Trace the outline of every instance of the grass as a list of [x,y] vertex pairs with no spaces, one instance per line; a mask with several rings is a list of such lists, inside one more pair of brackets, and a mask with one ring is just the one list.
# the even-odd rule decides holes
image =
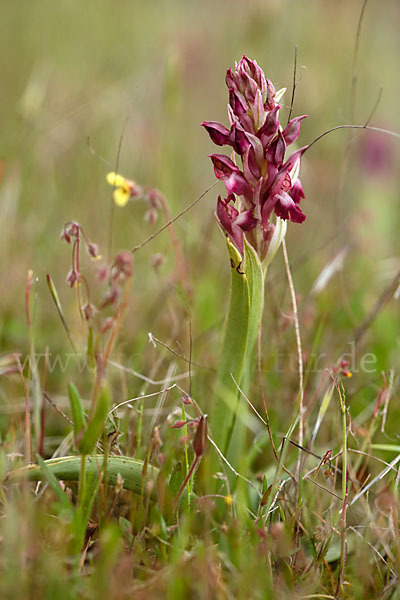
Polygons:
[[[197,199],[214,181],[207,155],[214,149],[198,125],[206,118],[225,120],[224,71],[245,52],[256,59],[278,88],[292,86],[294,45],[298,45],[298,79],[293,114],[310,114],[302,127],[300,143],[308,143],[328,128],[351,122],[364,125],[383,86],[383,92],[370,124],[399,132],[397,61],[397,2],[388,1],[384,13],[372,2],[366,3],[359,38],[355,38],[363,3],[314,3],[263,2],[239,3],[122,2],[116,6],[44,1],[39,8],[26,0],[2,8],[0,48],[7,61],[1,66],[0,270],[0,476],[1,480],[0,595],[5,598],[302,598],[398,598],[400,563],[399,527],[398,352],[398,141],[371,132],[339,130],[316,143],[302,163],[305,225],[289,224],[286,245],[293,286],[289,284],[284,254],[280,251],[268,271],[261,336],[245,398],[245,451],[233,468],[215,451],[211,419],[207,444],[200,415],[211,414],[223,324],[227,310],[230,272],[225,243],[212,216],[221,184],[209,191],[171,226],[142,246],[142,242]],[[106,297],[110,273],[100,282],[97,268],[108,260],[112,221],[112,261],[121,251],[135,248],[131,274],[118,262],[117,302],[97,312],[89,327],[81,314],[87,288],[81,286],[81,300],[65,281],[71,266],[72,247],[59,240],[61,228],[73,219],[80,223],[91,242],[96,242],[103,259],[93,260],[82,245],[80,268],[97,308]],[[164,196],[154,207],[136,198],[124,208],[114,207],[106,173],[115,170]],[[43,457],[62,465],[58,481],[48,463],[41,462],[41,484],[8,474]],[[194,462],[193,492],[174,502]],[[128,456],[134,465],[133,493],[118,456]],[[299,339],[301,344],[303,417],[299,420]],[[72,472],[59,460],[74,455]],[[351,61],[357,41],[356,66]]]

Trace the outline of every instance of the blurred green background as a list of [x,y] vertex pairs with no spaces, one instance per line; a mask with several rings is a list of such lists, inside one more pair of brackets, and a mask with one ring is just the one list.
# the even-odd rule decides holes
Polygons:
[[[70,264],[70,249],[58,238],[64,222],[77,219],[106,254],[112,195],[104,175],[114,168],[123,131],[118,171],[146,187],[158,187],[166,196],[173,215],[193,201],[215,178],[207,155],[215,149],[200,125],[203,120],[220,120],[227,124],[225,72],[244,53],[257,60],[277,88],[288,87],[284,102],[290,104],[294,51],[298,47],[297,87],[293,115],[308,114],[298,143],[303,145],[328,128],[350,122],[352,76],[357,74],[354,123],[366,122],[383,87],[383,93],[371,124],[400,132],[398,57],[400,6],[396,0],[379,3],[373,0],[366,5],[355,72],[352,67],[361,0],[274,0],[132,1],[20,0],[0,3],[0,110],[1,136],[0,157],[5,163],[0,188],[0,336],[2,352],[28,349],[24,309],[24,290],[28,268],[38,276],[37,351],[60,351],[67,344],[44,280],[47,272],[53,277],[74,331],[81,327],[74,311],[75,296],[64,283]],[[305,225],[289,225],[288,246],[298,298],[305,349],[310,352],[319,324],[325,323],[318,350],[328,353],[324,365],[331,366],[353,337],[354,329],[361,323],[399,268],[399,151],[396,139],[357,131],[349,148],[347,131],[338,131],[323,139],[305,156],[302,167]],[[175,225],[195,290],[190,310],[194,339],[193,356],[210,363],[215,360],[218,337],[226,305],[229,272],[224,243],[212,215],[221,187],[220,183]],[[135,358],[129,364],[148,371],[152,358],[142,358],[148,331],[168,337],[175,317],[180,320],[175,306],[188,306],[169,278],[176,268],[167,231],[136,255],[133,304],[123,333]],[[378,364],[372,378],[380,382],[380,369],[398,366],[399,333],[396,301],[375,322],[367,350],[378,354]],[[156,229],[143,219],[148,208],[142,201],[133,201],[124,209],[115,208],[114,250],[133,247]],[[291,308],[281,259],[272,268],[270,294],[267,298],[267,332],[275,332],[274,341],[281,340],[279,325]],[[344,248],[348,250],[342,271],[319,294],[309,295],[319,272]],[[188,353],[188,330],[177,327],[172,335]],[[151,266],[151,257],[160,251],[167,260],[157,276]],[[367,162],[377,148],[379,161]],[[283,123],[288,109],[281,109]]]

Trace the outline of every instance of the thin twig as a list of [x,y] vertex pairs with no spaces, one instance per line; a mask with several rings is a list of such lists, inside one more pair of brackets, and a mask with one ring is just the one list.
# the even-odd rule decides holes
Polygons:
[[232,472],[235,476],[241,479],[247,483],[251,487],[256,491],[257,494],[261,499],[262,495],[255,485],[248,479],[242,475],[237,471],[235,469],[229,462],[217,445],[212,438],[208,435],[207,437],[209,442],[210,442],[217,452],[219,456]]
[[175,388],[179,389],[183,393],[185,393],[184,390],[174,383],[170,386],[162,390],[148,394],[138,396],[122,402],[118,404],[110,410],[107,416],[108,417],[119,408],[125,405],[128,405],[139,400],[147,398],[154,397],[166,393]]
[[356,105],[356,97],[358,76],[357,75],[357,64],[362,25],[365,11],[368,0],[364,0],[361,10],[358,22],[355,43],[353,54],[352,67],[352,81],[351,86],[350,109],[350,120],[353,121],[355,113]]
[[387,567],[390,571],[393,576],[396,577],[396,575],[392,568],[389,566],[387,561],[386,560],[373,544],[372,544],[353,526],[349,526],[349,530],[351,530],[361,538],[369,546],[371,550],[377,554],[377,555]]
[[381,431],[383,433],[385,432],[385,428],[388,408],[389,402],[393,391],[394,375],[394,369],[390,369],[389,374],[389,383],[388,387],[386,391],[383,410],[382,418]]
[[190,297],[193,292],[193,287],[189,277],[185,260],[183,256],[181,246],[175,229],[171,221],[169,209],[167,201],[163,194],[159,193],[158,198],[162,208],[166,222],[170,223],[169,232],[170,237],[175,256],[177,267],[178,275],[185,293]]
[[184,209],[176,215],[155,232],[147,238],[144,241],[137,245],[131,250],[132,254],[136,252],[141,249],[155,238],[166,229],[173,223],[180,218],[190,210],[218,183],[218,179],[205,189],[205,191]]
[[356,330],[354,334],[354,340],[355,344],[358,344],[375,319],[386,304],[391,300],[395,293],[400,283],[400,269],[391,282],[387,287],[382,293],[375,304],[375,305],[371,311]]
[[[302,349],[299,322],[296,297],[293,281],[290,268],[285,239],[282,239],[282,246],[284,259],[288,281],[291,297],[293,312],[298,358],[299,382],[299,445],[303,447],[304,429],[304,403],[303,366]],[[297,463],[295,479],[296,491],[296,504],[298,508],[295,526],[295,534],[296,538],[295,545],[298,547],[300,532],[299,524],[301,516],[300,501],[300,474],[302,462],[302,455],[299,451]],[[294,560],[296,560],[297,555],[296,553]]]
[[268,427],[266,420],[262,417],[255,407],[250,401],[237,382],[233,374],[231,372],[231,377],[235,385],[239,392],[243,397],[249,405],[253,411],[262,423],[267,427]]
[[[167,390],[160,394],[157,400],[156,409],[154,413],[151,421],[150,430],[153,431],[159,416],[160,412],[164,405],[166,401],[169,390]],[[172,361],[168,367],[167,378],[172,378],[176,368],[176,362]]]
[[21,378],[23,385],[25,400],[25,447],[26,461],[32,463],[33,461],[33,450],[32,443],[31,426],[29,404],[28,392],[25,378],[24,376],[22,366],[18,354],[15,354],[15,358]]
[[106,165],[111,171],[114,167],[114,165],[113,165],[96,151],[91,144],[90,137],[91,136],[87,136],[87,145],[89,150],[91,154],[97,158]]
[[318,136],[309,144],[304,147],[303,153],[307,151],[316,143],[324,137],[329,134],[335,131],[343,129],[362,129],[366,130],[379,132],[400,139],[400,134],[396,132],[382,128],[365,125],[359,125],[343,124],[331,128],[327,130]]
[[62,411],[50,397],[44,390],[43,392],[43,396],[58,413],[68,422],[73,426],[73,421]]
[[138,378],[151,385],[167,385],[174,382],[190,378],[190,371],[170,377],[158,380],[152,379],[136,371],[118,363],[112,360],[108,360],[108,365],[111,365],[117,368]]
[[[340,564],[338,573],[338,577],[336,595],[343,590],[345,572],[345,568],[347,556],[347,546],[346,527],[347,525],[346,516],[348,504],[348,480],[349,474],[348,463],[347,440],[347,417],[346,402],[343,385],[339,385],[337,378],[335,384],[339,396],[342,420],[343,455],[342,459],[343,463],[342,470],[342,498],[343,504],[341,514],[341,541]],[[342,386],[343,396],[341,391]]]
[[271,445],[272,450],[275,458],[278,463],[279,459],[274,442],[270,425],[269,414],[268,407],[266,402],[263,388],[261,372],[261,322],[258,329],[257,344],[257,370],[259,389],[260,394],[262,401],[266,419],[265,422],[267,429]]
[[372,487],[376,483],[382,479],[389,471],[393,469],[393,467],[399,463],[400,459],[400,453],[393,461],[374,478],[365,486],[364,486],[360,492],[355,495],[350,504],[351,506]]
[[179,358],[185,362],[190,365],[190,367],[194,366],[212,371],[215,371],[215,368],[205,365],[196,362],[191,359],[191,355],[189,359],[184,356],[184,355],[177,352],[171,347],[167,344],[156,337],[150,332],[149,334],[150,341],[160,345]]
[[[110,214],[109,231],[108,257],[108,261],[111,262],[112,250],[113,223],[114,219],[115,205],[114,198],[112,197]],[[117,154],[115,164],[115,173],[118,173],[121,152],[123,139],[126,127],[130,117],[130,112],[125,118],[122,128],[118,146]]]
[[189,322],[189,395],[191,398],[192,394],[192,352],[193,348],[192,329],[192,323],[190,319]]
[[324,491],[329,494],[340,500],[342,499],[341,496],[340,496],[333,492],[328,488],[322,485],[315,480],[306,476],[302,479],[312,483],[316,486]]
[[295,46],[294,61],[293,76],[292,91],[290,108],[288,116],[288,122],[290,121],[293,110],[295,95],[296,85],[297,65],[298,49],[297,45]]
[[66,334],[74,353],[77,354],[77,350],[75,345],[72,339],[71,333],[65,319],[61,303],[59,299],[57,291],[53,280],[49,274],[47,274],[46,277],[48,287],[60,319]]
[[282,246],[285,265],[291,297],[293,313],[293,318],[295,326],[295,330],[298,358],[299,380],[299,445],[303,446],[304,428],[304,401],[303,378],[303,366],[302,349],[299,322],[297,304],[294,286],[290,268],[285,240],[282,240]]
[[381,99],[383,92],[383,88],[381,87],[378,93],[377,99],[374,105],[368,118],[365,123],[366,126],[368,126],[374,115],[377,109]]

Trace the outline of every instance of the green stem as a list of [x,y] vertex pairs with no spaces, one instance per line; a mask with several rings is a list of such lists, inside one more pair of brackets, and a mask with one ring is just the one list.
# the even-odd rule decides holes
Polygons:
[[248,394],[253,368],[253,353],[263,309],[264,295],[264,277],[260,261],[253,247],[244,240],[244,254],[243,258],[227,237],[227,244],[231,267],[231,290],[230,303],[225,326],[225,330],[217,372],[215,392],[211,410],[210,424],[213,440],[232,465],[237,468],[244,457],[247,408],[237,386],[240,386],[244,394]]
[[142,428],[143,418],[144,404],[144,400],[142,400],[139,404],[138,402],[138,407],[136,412],[137,416],[137,424],[136,431],[137,429],[136,438],[137,443],[136,452],[136,458],[139,459],[140,457],[141,442]]
[[81,456],[80,466],[79,483],[79,491],[78,506],[82,506],[85,496],[85,473],[86,461],[86,457],[83,453]]
[[340,404],[342,419],[342,433],[343,443],[342,466],[342,495],[343,503],[341,517],[341,549],[337,593],[340,589],[343,597],[344,588],[343,585],[344,581],[346,554],[347,554],[346,547],[346,518],[348,494],[348,462],[347,439],[347,420],[345,399],[345,395],[343,385],[341,387],[343,394],[342,394],[338,383],[336,385],[339,395]]
[[[189,466],[188,447],[186,439],[188,434],[188,429],[186,424],[182,429],[182,432],[185,439],[184,446],[185,467],[186,471],[186,477],[188,477],[190,467]],[[190,495],[193,488],[193,484],[194,482],[192,477],[188,482],[188,507],[190,510]],[[184,404],[182,402],[182,419],[185,423],[186,419],[186,413]]]

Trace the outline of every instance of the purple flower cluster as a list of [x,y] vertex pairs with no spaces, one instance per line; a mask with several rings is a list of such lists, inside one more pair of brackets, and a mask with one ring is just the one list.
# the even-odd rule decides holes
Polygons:
[[[228,113],[230,129],[218,122],[208,121],[202,123],[214,143],[219,146],[229,145],[234,149],[230,157],[223,154],[210,154],[216,177],[224,181],[228,196],[223,200],[219,195],[216,214],[222,228],[243,255],[243,234],[258,252],[261,258],[265,257],[274,229],[270,220],[273,212],[281,219],[301,223],[306,219],[299,206],[304,194],[298,175],[301,157],[306,147],[296,151],[285,160],[286,148],[298,139],[301,123],[306,115],[294,118],[283,129],[279,123],[278,114],[281,107],[277,102],[282,94],[276,92],[274,87],[257,64],[244,55],[233,71],[229,69],[226,75],[226,83],[229,93]],[[236,164],[235,153],[241,158],[241,168]]]

